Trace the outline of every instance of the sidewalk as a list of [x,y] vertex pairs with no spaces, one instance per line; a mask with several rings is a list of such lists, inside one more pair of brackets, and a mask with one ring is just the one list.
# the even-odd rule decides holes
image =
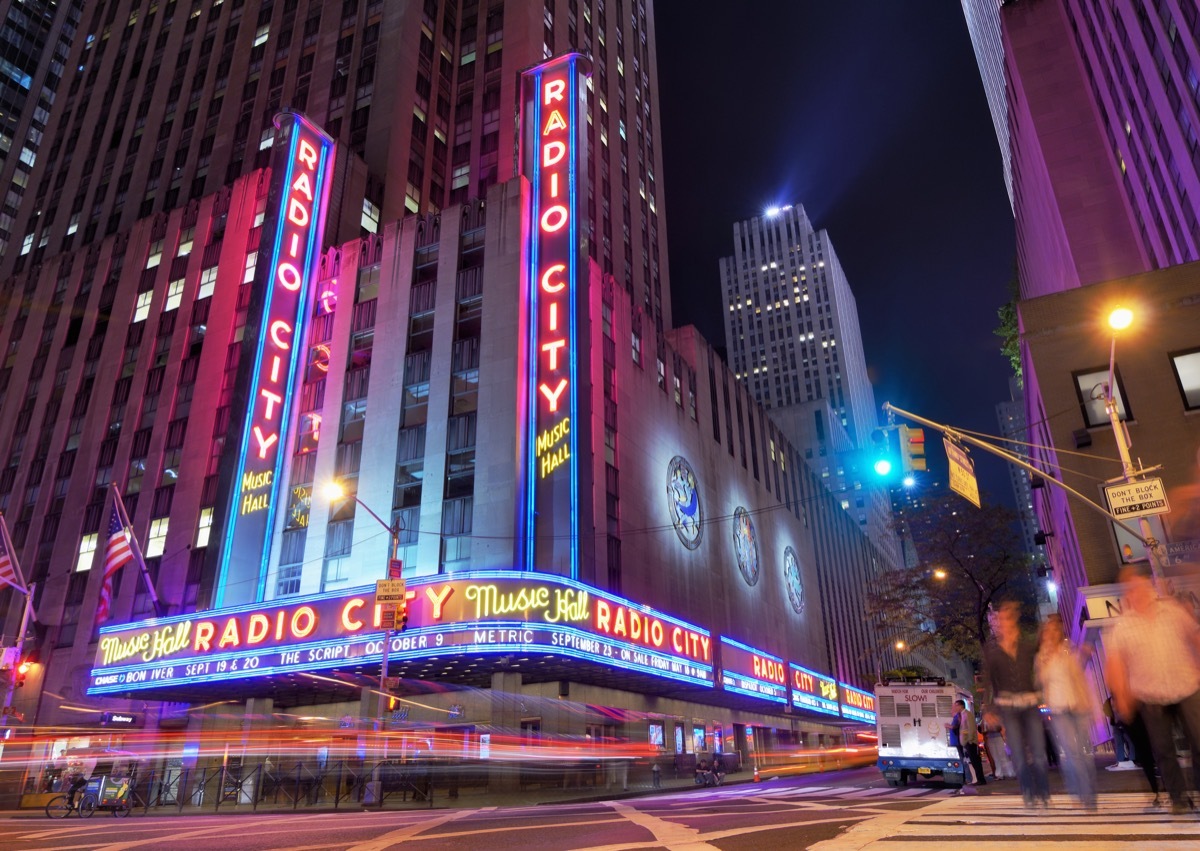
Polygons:
[[[690,776],[676,779],[664,777],[657,789],[650,782],[632,783],[624,790],[617,786],[604,786],[564,788],[544,787],[512,792],[493,792],[478,788],[462,788],[457,797],[452,798],[446,789],[434,788],[432,806],[426,801],[389,798],[381,811],[393,813],[421,812],[430,810],[527,807],[560,804],[580,804],[614,800],[622,800],[699,788]],[[225,803],[218,809],[186,806],[181,810],[174,806],[152,807],[144,814],[149,817],[180,817],[226,815],[260,815],[306,813],[346,813],[381,812],[379,808],[343,801],[335,811],[332,803],[296,807],[261,804],[255,809],[249,804]],[[0,810],[0,819],[47,819],[42,809]],[[728,774],[722,785],[729,786],[754,782],[752,770]],[[108,812],[98,811],[92,818],[113,818]],[[143,817],[143,810],[137,807],[131,817]]]
[[[1101,793],[1150,793],[1150,787],[1140,767],[1131,770],[1109,771],[1106,767],[1114,764],[1115,760],[1112,755],[1098,755],[1096,759],[1097,791]],[[994,780],[989,779],[986,785],[964,787],[965,794],[992,795],[1020,795],[1016,779]],[[1050,771],[1051,793],[1065,795],[1066,791],[1061,770],[1052,767]],[[1185,775],[1190,781],[1190,771],[1185,771]]]

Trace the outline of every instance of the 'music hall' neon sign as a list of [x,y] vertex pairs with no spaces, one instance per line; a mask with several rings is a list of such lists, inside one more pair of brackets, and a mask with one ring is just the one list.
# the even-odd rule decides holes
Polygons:
[[578,462],[580,435],[578,353],[582,344],[579,314],[581,299],[580,243],[584,233],[580,205],[585,127],[586,59],[575,53],[550,60],[523,74],[522,147],[523,173],[527,179],[525,234],[528,246],[528,267],[526,271],[526,338],[523,418],[524,454],[523,546],[518,555],[521,567],[578,576],[579,555],[576,531],[580,520]]
[[[713,686],[713,640],[708,630],[563,577],[510,571],[489,571],[412,579],[407,585],[409,629],[392,637],[389,652],[393,661],[465,653],[540,652],[600,663],[699,686]],[[246,605],[102,628],[88,690],[90,694],[119,693],[199,682],[209,682],[380,662],[384,639],[379,608],[373,604],[372,587],[345,592],[297,597],[275,605]]]
[[215,602],[218,607],[228,601],[239,602],[263,599],[273,526],[286,454],[282,450],[290,420],[292,392],[303,347],[303,330],[309,311],[309,285],[319,254],[332,167],[333,141],[298,113],[284,113],[276,118],[277,134],[272,171],[269,212],[260,243],[252,302],[261,308],[247,326],[246,355],[253,349],[249,384],[235,472],[226,511]]

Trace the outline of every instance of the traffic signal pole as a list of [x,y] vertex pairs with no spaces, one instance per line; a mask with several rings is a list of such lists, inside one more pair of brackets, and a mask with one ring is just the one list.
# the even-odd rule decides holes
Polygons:
[[967,443],[1016,465],[1029,472],[1042,478],[1048,483],[1064,491],[1082,501],[1086,506],[1115,523],[1138,540],[1152,552],[1157,542],[1152,538],[1146,539],[1140,530],[1131,526],[1113,514],[1107,509],[1061,481],[1034,467],[1016,455],[972,436],[958,431],[947,425],[938,423],[894,406],[890,403],[886,403],[881,407],[890,414],[894,414],[937,431],[955,442]]
[[9,680],[3,705],[0,709],[0,728],[7,727],[9,718],[9,709],[12,705],[19,676],[20,678],[19,668],[23,660],[23,647],[25,635],[32,615],[33,601],[36,588],[36,582],[29,585],[25,595],[25,604],[18,634],[14,645],[16,659]]

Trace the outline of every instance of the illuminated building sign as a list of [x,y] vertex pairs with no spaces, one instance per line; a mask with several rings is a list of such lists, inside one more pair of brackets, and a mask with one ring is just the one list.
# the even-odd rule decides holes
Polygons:
[[873,724],[876,720],[875,701],[874,695],[839,682],[841,712],[844,718]]
[[304,327],[310,312],[310,284],[319,256],[332,167],[334,142],[299,114],[287,112],[278,116],[267,217],[260,242],[251,311],[243,344],[243,356],[250,364],[236,465],[226,508],[215,599],[215,605],[263,600],[270,547],[270,538],[279,504],[286,454],[280,450],[287,441],[296,376],[304,350]]
[[[709,631],[563,577],[508,571],[493,571],[409,579],[407,585],[409,624],[407,631],[393,636],[389,651],[393,661],[462,653],[539,652],[566,656],[702,686],[713,685],[713,646]],[[291,598],[277,605],[246,605],[102,628],[88,694],[126,692],[175,684],[215,681],[380,662],[384,637],[371,586],[346,592]]]
[[791,692],[791,702],[793,707],[836,716],[840,716],[837,682],[832,678],[794,664],[789,664],[789,673]]
[[537,569],[577,577],[579,560],[579,467],[580,425],[579,352],[586,349],[586,313],[581,320],[581,304],[586,310],[586,250],[581,250],[586,231],[584,219],[585,173],[587,60],[579,54],[567,54],[523,73],[522,171],[526,179],[524,236],[526,243],[525,296],[522,320],[525,344],[522,356],[522,399],[519,405],[523,438],[523,474],[518,561],[525,570]]
[[722,637],[720,643],[721,679],[722,687],[727,691],[787,704],[787,664],[780,658],[736,641]]

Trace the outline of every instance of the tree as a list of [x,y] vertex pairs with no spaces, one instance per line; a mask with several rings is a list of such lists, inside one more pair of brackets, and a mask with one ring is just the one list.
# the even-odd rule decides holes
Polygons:
[[949,493],[931,498],[914,511],[896,518],[897,531],[904,540],[911,541],[917,554],[916,564],[882,572],[867,593],[867,611],[883,634],[900,637],[912,651],[928,648],[947,654],[956,654],[971,662],[979,662],[982,646],[989,638],[989,607],[1011,597],[1028,603],[1034,599],[1031,561],[1022,545],[1016,513],[1004,506],[985,503],[983,509],[975,509],[957,496]]
[[1008,285],[1010,299],[997,310],[999,324],[992,333],[1001,338],[1000,352],[1009,362],[1018,383],[1023,384],[1023,378],[1021,361],[1019,317],[1017,306],[1020,296],[1018,272],[1014,269],[1013,276]]

